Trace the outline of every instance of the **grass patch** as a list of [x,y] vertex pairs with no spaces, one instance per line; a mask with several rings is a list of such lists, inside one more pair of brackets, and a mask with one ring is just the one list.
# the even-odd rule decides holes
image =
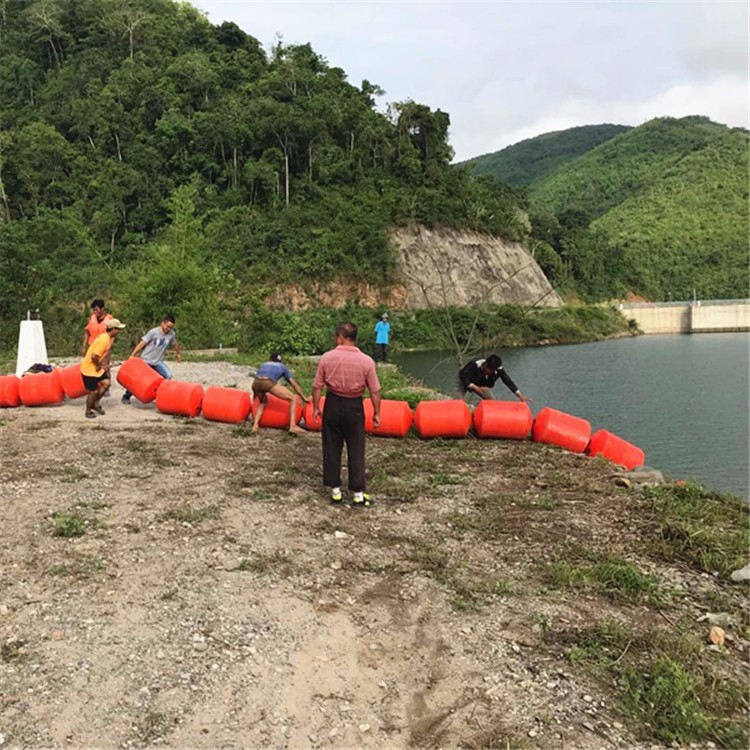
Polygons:
[[22,649],[26,644],[26,642],[22,640],[13,639],[3,643],[0,647],[0,658],[3,661],[8,662],[21,659],[23,655]]
[[682,485],[664,485],[644,489],[645,496],[649,499],[661,529],[660,537],[653,544],[655,552],[667,561],[682,561],[694,568],[710,573],[716,571],[726,578],[734,570],[743,566],[747,560],[748,538],[750,534],[750,506],[741,499],[731,495],[707,490],[697,483],[690,482]]
[[468,484],[470,480],[470,476],[463,474],[451,474],[443,472],[439,472],[429,476],[429,484],[434,487],[437,486],[460,486]]
[[550,589],[565,589],[594,590],[613,598],[644,599],[661,603],[664,597],[660,590],[658,580],[654,575],[643,573],[630,563],[613,558],[608,558],[600,561],[575,563],[560,559],[544,564],[542,578],[543,584]]
[[454,509],[449,518],[449,523],[452,529],[460,536],[469,531],[476,528],[477,524],[477,520],[471,515],[463,512],[457,509]]
[[512,596],[516,593],[512,586],[511,582],[508,579],[500,578],[493,583],[490,592],[496,596]]
[[38,422],[33,422],[26,426],[26,429],[31,432],[32,431],[39,431],[51,429],[58,426],[60,424],[59,420],[44,419]]
[[712,741],[723,748],[748,747],[746,716],[747,705],[745,685],[718,673],[716,663],[707,659],[701,643],[691,635],[653,630],[639,633],[628,632],[622,624],[613,620],[609,620],[577,633],[571,638],[561,633],[550,633],[546,636],[556,642],[570,640],[567,656],[571,664],[583,667],[597,676],[606,684],[617,686],[621,711],[640,741],[683,744]]
[[266,555],[258,554],[253,557],[247,558],[243,558],[235,570],[242,572],[250,572],[262,575],[266,575],[275,572],[283,576],[288,576],[294,571],[294,565],[292,561],[287,555],[280,551],[277,551],[270,555]]
[[252,431],[252,423],[246,421],[236,425],[233,429],[231,433],[232,437],[237,438],[244,438],[257,437],[257,433]]
[[97,557],[81,556],[73,560],[71,563],[54,565],[49,570],[49,574],[54,577],[65,577],[88,578],[91,574],[103,571],[106,567],[104,561]]
[[75,483],[84,479],[87,479],[89,475],[81,469],[72,465],[67,465],[63,467],[63,474],[61,481],[65,483]]
[[84,517],[74,512],[58,512],[53,515],[53,528],[52,535],[66,538],[74,538],[83,536],[87,530],[88,522]]
[[504,534],[508,528],[509,519],[508,512],[508,504],[518,499],[518,495],[489,495],[475,499],[474,504],[481,517],[481,521],[477,525],[477,530],[484,538],[494,539]]
[[194,525],[199,524],[206,520],[216,520],[220,518],[220,512],[218,506],[209,506],[202,508],[196,508],[186,505],[179,508],[169,509],[158,516],[158,520],[163,521],[174,521]]
[[145,745],[151,743],[164,737],[171,729],[172,722],[165,714],[153,711],[149,711],[144,718],[140,728],[140,742]]

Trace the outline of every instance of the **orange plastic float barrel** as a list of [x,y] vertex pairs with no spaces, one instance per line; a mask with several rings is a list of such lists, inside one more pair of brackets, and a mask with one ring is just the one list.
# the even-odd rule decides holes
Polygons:
[[315,419],[314,416],[314,411],[312,402],[309,402],[305,405],[303,415],[306,429],[310,431],[322,431],[322,414],[325,404],[325,395],[320,400],[321,418]]
[[404,401],[390,400],[381,400],[380,419],[380,426],[376,428],[373,425],[373,407],[370,399],[364,399],[365,431],[369,434],[391,437],[405,437],[409,431],[413,420],[412,413],[408,403]]
[[529,406],[525,403],[504,401],[482,400],[476,408],[473,415],[473,422],[476,433],[481,438],[517,439],[522,440],[528,438],[533,422],[533,417]]
[[79,363],[59,370],[61,382],[65,395],[72,400],[86,395],[87,391],[84,385]]
[[601,456],[631,471],[636,467],[645,464],[645,454],[641,449],[608,431],[601,429],[593,435],[586,451],[587,455],[591,457]]
[[534,421],[532,433],[532,439],[536,442],[555,445],[576,453],[583,453],[589,442],[591,431],[590,423],[583,419],[548,407],[541,410]]
[[[263,412],[260,423],[260,427],[265,427],[287,429],[289,428],[289,418],[290,402],[284,399],[279,398],[270,393],[267,393],[268,401]],[[302,415],[302,408],[299,399],[297,399],[297,407],[295,417],[295,423],[299,425]],[[259,398],[253,400],[252,411],[254,418],[259,404]]]
[[211,386],[206,389],[203,397],[202,410],[203,417],[208,420],[239,424],[246,420],[251,410],[251,400],[248,391],[232,388]]
[[11,408],[21,406],[21,401],[19,388],[20,386],[20,379],[14,375],[0,376],[0,407]]
[[422,438],[464,438],[468,433],[471,423],[471,413],[467,404],[462,400],[446,400],[444,401],[424,401],[419,403],[414,414],[414,424],[418,434]]
[[156,395],[156,408],[163,413],[191,417],[196,417],[200,412],[204,396],[204,389],[200,384],[171,380],[163,380],[159,386]]
[[152,402],[156,396],[158,389],[164,378],[141,359],[132,356],[120,366],[117,376],[118,383],[124,388],[129,391],[140,401],[145,404]]
[[65,397],[59,370],[54,370],[50,373],[45,373],[23,376],[19,385],[19,392],[22,403],[26,406],[38,406],[49,405],[62,402]]

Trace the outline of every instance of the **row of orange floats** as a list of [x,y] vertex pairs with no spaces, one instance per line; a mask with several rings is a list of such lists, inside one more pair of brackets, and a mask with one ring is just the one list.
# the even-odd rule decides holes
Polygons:
[[[481,401],[472,414],[464,400],[422,401],[413,412],[405,401],[383,400],[381,404],[380,426],[374,427],[372,402],[367,398],[364,402],[366,432],[387,437],[405,437],[413,425],[420,438],[466,438],[472,425],[479,438],[524,440],[530,435],[533,441],[560,447],[576,453],[585,453],[590,456],[602,456],[630,470],[645,463],[645,454],[640,448],[606,430],[600,430],[592,436],[590,423],[586,420],[548,407],[541,410],[535,420],[527,404],[519,402]],[[258,400],[251,402],[249,393],[239,389],[211,386],[205,389],[198,384],[175,380],[166,380],[139,358],[131,358],[122,363],[117,376],[118,382],[144,404],[156,401],[157,410],[167,414],[194,417],[201,413],[206,420],[240,424],[257,411]],[[19,378],[13,375],[0,377],[0,407],[31,406],[59,403],[66,397],[75,398],[85,395],[78,364],[49,373]],[[269,394],[269,400],[261,419],[260,427],[288,428],[290,403]],[[306,429],[316,431],[321,429],[321,421],[314,416],[312,403],[303,408],[298,401],[295,417],[296,424],[304,418]]]

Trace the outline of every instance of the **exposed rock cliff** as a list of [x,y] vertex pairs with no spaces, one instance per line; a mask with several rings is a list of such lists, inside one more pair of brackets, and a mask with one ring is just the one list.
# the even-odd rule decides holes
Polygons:
[[562,302],[539,267],[522,245],[475,232],[444,230],[430,230],[423,227],[400,229],[393,233],[393,240],[400,250],[400,272],[406,292],[405,305],[411,307],[426,307],[433,304],[467,305],[485,303],[510,303],[559,307]]
[[268,299],[269,306],[276,309],[298,310],[316,306],[340,306],[350,299],[372,307],[383,305],[393,308],[423,308],[432,305],[468,305],[484,303],[534,305],[558,307],[562,302],[539,267],[522,245],[475,232],[447,230],[432,230],[420,226],[395,230],[391,239],[398,250],[398,283],[394,285],[349,284],[342,282],[281,287]]

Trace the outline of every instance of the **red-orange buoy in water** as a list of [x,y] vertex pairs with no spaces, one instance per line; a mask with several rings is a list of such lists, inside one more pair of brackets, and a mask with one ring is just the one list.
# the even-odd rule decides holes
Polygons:
[[533,441],[558,446],[576,453],[582,453],[586,448],[590,439],[591,427],[589,422],[581,418],[548,407],[541,410],[534,421],[532,436]]
[[60,369],[60,377],[62,386],[66,396],[71,399],[79,398],[87,394],[80,368],[80,364],[75,364],[68,367]]
[[17,407],[21,405],[20,390],[20,379],[14,375],[8,375],[6,376],[0,376],[0,407],[7,408]]
[[120,366],[117,376],[117,380],[120,385],[135,396],[140,401],[145,404],[152,402],[156,396],[158,389],[164,378],[140,358],[130,357]]
[[[268,401],[263,412],[259,427],[265,427],[287,429],[289,428],[290,402],[284,399],[279,398],[270,393],[267,393]],[[295,424],[299,424],[302,414],[302,409],[299,398],[297,400],[297,408],[295,414]],[[257,411],[259,399],[255,398],[252,405],[252,411],[254,418]]]
[[211,386],[206,389],[203,399],[202,408],[202,416],[207,420],[239,424],[246,420],[251,410],[251,400],[248,391],[232,388]]
[[471,413],[467,404],[462,400],[445,400],[443,401],[423,401],[418,404],[414,414],[414,424],[418,434],[422,438],[464,438],[468,433],[471,423]]
[[365,430],[368,434],[372,434],[389,437],[404,437],[409,432],[413,419],[411,410],[407,402],[383,399],[381,403],[380,416],[380,426],[376,428],[373,425],[373,407],[370,399],[364,399]]
[[505,401],[481,400],[474,412],[473,419],[475,431],[480,438],[525,439],[529,436],[532,427],[533,417],[530,409],[526,403]]
[[200,412],[204,395],[203,387],[198,384],[169,379],[171,380],[163,380],[159,386],[156,396],[156,408],[163,413],[191,417],[196,417]]
[[49,405],[62,402],[65,397],[59,370],[55,369],[50,373],[43,373],[23,376],[19,385],[19,392],[22,403],[26,406],[38,406]]
[[325,395],[320,400],[320,404],[321,418],[315,419],[314,414],[313,406],[312,402],[308,402],[305,406],[303,415],[306,429],[310,431],[322,431],[322,414],[325,404]]
[[592,457],[601,456],[629,470],[645,464],[645,454],[641,449],[610,432],[602,429],[596,432],[592,437],[585,454]]

